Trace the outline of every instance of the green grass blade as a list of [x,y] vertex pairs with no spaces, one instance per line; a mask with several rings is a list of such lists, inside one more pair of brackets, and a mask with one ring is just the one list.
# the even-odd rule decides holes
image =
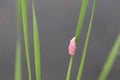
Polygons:
[[93,19],[96,5],[96,0],[94,0],[93,7],[92,8],[92,12],[89,25],[87,34],[86,38],[83,52],[82,57],[80,64],[79,71],[78,70],[77,80],[81,80],[82,75],[85,61],[86,57],[87,50],[89,41],[90,35],[91,32]]
[[73,62],[74,58],[75,57],[71,56],[70,59],[68,70],[66,80],[70,80],[70,78],[72,67]]
[[17,28],[17,37],[20,38],[20,36],[21,32],[20,34],[21,26],[21,0],[16,0],[16,20],[17,26],[16,24]]
[[[83,23],[84,22],[86,13],[89,0],[82,0],[82,2],[79,16],[78,21],[78,22],[75,35],[76,39],[76,44],[77,44],[81,34]],[[66,78],[66,80],[70,80],[70,78],[72,66],[74,56],[71,56],[70,59],[68,70]]]
[[89,0],[82,0],[82,3],[80,12],[77,26],[75,35],[76,39],[76,42],[77,44],[80,37],[82,29],[83,24],[84,22],[87,9]]
[[22,14],[23,24],[24,38],[25,44],[26,54],[26,58],[27,64],[28,74],[29,80],[33,79],[32,78],[31,71],[30,62],[30,58],[29,45],[28,31],[28,19],[27,6],[27,0],[21,0],[22,2]]
[[110,72],[110,70],[111,70],[117,56],[120,48],[120,33],[114,44],[112,49],[111,50],[106,62],[104,65],[103,69],[102,70],[98,79],[99,80],[106,80],[107,77]]
[[20,40],[17,40],[16,49],[16,57],[15,62],[16,60],[15,65],[15,71],[14,80],[22,80],[22,67],[21,60],[22,62],[21,57],[21,44]]
[[16,21],[17,25],[17,37],[16,50],[16,54],[15,65],[15,69],[14,80],[22,80],[22,65],[21,62],[22,64],[21,55],[21,45],[20,36],[20,32],[21,28],[20,30],[21,24],[21,14],[20,16],[21,12],[21,1],[20,0],[16,0],[16,19],[17,23]]
[[36,79],[37,80],[41,80],[41,69],[40,56],[40,47],[39,36],[38,27],[36,15],[35,11],[34,2],[33,0],[32,0],[32,4],[33,18],[33,28],[34,42],[34,51],[35,65]]

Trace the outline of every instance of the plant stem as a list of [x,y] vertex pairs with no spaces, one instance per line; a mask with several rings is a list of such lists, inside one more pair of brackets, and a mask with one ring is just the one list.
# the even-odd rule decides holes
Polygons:
[[82,57],[80,64],[79,71],[78,70],[77,80],[81,80],[82,75],[85,61],[86,57],[87,50],[89,41],[90,35],[91,32],[93,19],[96,5],[96,0],[94,0],[93,7],[92,8],[92,12],[89,25],[87,34],[86,38],[83,52]]
[[82,0],[81,8],[78,21],[75,35],[76,39],[76,45],[78,43],[81,33],[83,25],[85,18],[86,13],[89,0]]
[[29,45],[28,30],[28,19],[27,6],[27,0],[22,0],[22,14],[23,24],[24,38],[25,43],[26,57],[27,64],[28,74],[29,80],[33,79],[32,78],[31,73],[30,61],[30,58]]
[[74,58],[75,57],[71,56],[70,59],[68,70],[66,80],[70,80],[70,78],[72,67],[73,62]]
[[[78,22],[75,35],[75,40],[77,46],[77,44],[81,34],[83,24],[85,17],[86,13],[89,0],[82,0],[82,2],[79,16],[78,21]],[[69,67],[68,70],[66,80],[70,80],[70,78],[72,66],[74,56],[71,56],[70,59]]]
[[37,80],[41,80],[41,64],[40,61],[41,63],[40,58],[40,44],[39,40],[40,42],[39,38],[39,34],[38,29],[39,31],[38,27],[36,15],[34,4],[34,1],[32,0],[32,4],[33,18],[33,27],[34,41],[34,51],[35,65],[36,79]]
[[15,62],[16,60],[15,65],[15,71],[14,80],[22,80],[22,67],[21,60],[22,62],[21,57],[21,44],[20,40],[17,40],[16,49],[16,57]]
[[17,32],[17,36],[16,49],[16,56],[15,63],[15,67],[14,80],[22,80],[22,66],[21,53],[21,41],[20,36],[21,32],[20,34],[21,28],[21,1],[20,0],[16,0],[16,21],[17,25],[16,23],[17,28],[16,26]]
[[111,69],[114,63],[120,48],[120,33],[114,44],[112,49],[111,50],[106,62],[104,65],[103,69],[102,70],[98,79],[99,80],[106,80],[107,77],[110,72]]

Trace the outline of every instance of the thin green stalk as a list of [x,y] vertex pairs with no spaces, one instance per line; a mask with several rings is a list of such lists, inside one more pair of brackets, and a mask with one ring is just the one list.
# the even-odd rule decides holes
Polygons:
[[28,74],[29,80],[33,79],[32,78],[31,71],[30,62],[30,58],[29,45],[28,31],[28,19],[27,6],[27,0],[21,0],[22,2],[22,14],[23,24],[24,38],[25,44],[26,54],[26,58],[27,64]]
[[90,21],[87,34],[86,38],[83,52],[82,57],[80,64],[79,71],[78,70],[77,80],[81,80],[82,75],[85,61],[86,57],[87,50],[89,41],[90,35],[91,32],[93,19],[96,5],[96,0],[94,0],[93,7],[92,6],[92,11]]
[[16,60],[15,65],[15,71],[14,80],[22,80],[22,70],[21,57],[21,44],[20,40],[17,40],[16,49],[16,57],[15,62]]
[[[82,2],[79,16],[78,21],[78,22],[75,35],[76,39],[75,38],[76,41],[76,45],[78,42],[81,34],[83,23],[84,22],[86,13],[89,0],[82,0]],[[72,56],[71,55],[70,60],[69,66],[66,78],[66,80],[70,80],[70,78],[72,66],[74,56]]]
[[21,27],[21,0],[16,0],[16,23],[17,29],[16,27],[17,31],[17,38],[20,38],[21,31],[20,33]]
[[114,44],[112,49],[111,50],[106,62],[104,65],[103,69],[102,70],[98,79],[99,80],[106,80],[108,75],[110,72],[114,63],[120,49],[120,33]]
[[68,70],[66,80],[70,80],[70,78],[72,67],[73,62],[74,58],[75,57],[71,56],[70,59]]
[[84,22],[87,9],[89,0],[82,0],[81,8],[80,12],[77,26],[75,35],[76,39],[76,45],[78,43],[81,33],[83,25]]
[[20,30],[21,24],[21,14],[20,16],[21,10],[21,1],[20,0],[16,0],[16,19],[17,23],[16,21],[17,25],[16,24],[17,28],[17,37],[16,50],[16,54],[15,65],[15,69],[14,80],[22,80],[22,65],[21,62],[22,64],[21,60],[22,62],[21,57],[21,45],[20,36],[20,32],[21,28]]
[[38,27],[36,15],[34,4],[34,1],[32,0],[32,5],[33,19],[33,28],[34,42],[34,51],[35,65],[36,79],[37,80],[41,80],[41,69],[40,56],[40,47],[39,36]]

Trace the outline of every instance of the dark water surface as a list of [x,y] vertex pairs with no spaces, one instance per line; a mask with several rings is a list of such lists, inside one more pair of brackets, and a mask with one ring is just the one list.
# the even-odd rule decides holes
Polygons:
[[[37,12],[37,16],[39,25],[40,37],[41,47],[42,69],[42,80],[65,80],[68,65],[69,59],[69,57],[67,49],[69,41],[74,35],[77,22],[78,18],[81,1],[82,0],[35,0],[35,4]],[[98,0],[94,19],[92,32],[91,34],[89,46],[87,54],[87,58],[86,61],[82,80],[97,80],[98,77],[104,63],[117,36],[120,31],[120,0]],[[0,0],[0,80],[13,80],[14,78],[14,68],[16,37],[16,30],[15,9],[15,0]],[[84,26],[81,38],[79,42],[79,46],[76,53],[72,71],[71,80],[76,80],[77,71],[79,66],[79,62],[81,58],[81,54],[83,50],[83,46],[86,34],[87,28],[89,22],[90,12],[93,0],[88,0],[90,1],[88,10],[87,12],[86,21],[84,24]],[[31,60],[33,80],[35,80],[34,64],[33,47],[32,23],[31,4],[31,0],[27,0],[29,1],[28,5],[29,11],[29,31]],[[118,55],[118,56],[110,74],[107,80],[120,80],[120,55]],[[22,49],[23,71],[23,80],[27,80],[27,71],[25,57],[24,43],[23,34],[22,35]]]

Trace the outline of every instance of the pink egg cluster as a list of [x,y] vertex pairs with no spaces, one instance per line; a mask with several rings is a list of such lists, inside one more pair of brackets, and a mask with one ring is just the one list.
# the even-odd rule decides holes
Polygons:
[[68,49],[69,53],[70,56],[74,56],[75,55],[76,47],[75,37],[73,37],[70,41]]

